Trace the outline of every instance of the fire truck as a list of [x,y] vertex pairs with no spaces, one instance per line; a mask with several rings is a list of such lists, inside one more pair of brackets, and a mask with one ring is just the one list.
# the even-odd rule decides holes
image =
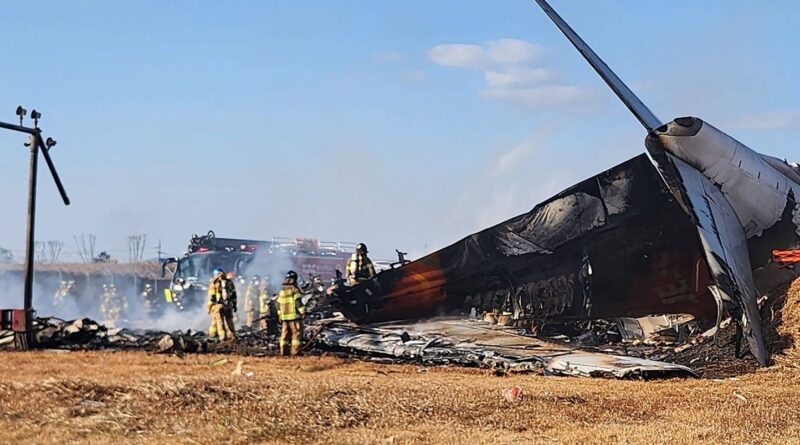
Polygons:
[[166,275],[168,268],[173,268],[172,277],[169,288],[165,289],[165,299],[179,310],[204,304],[212,272],[216,268],[220,268],[227,273],[232,273],[238,280],[237,285],[245,285],[247,276],[258,275],[270,279],[273,289],[280,286],[283,275],[289,270],[295,270],[302,280],[306,278],[317,281],[329,281],[335,279],[337,270],[344,271],[347,261],[357,245],[349,242],[329,242],[306,238],[276,238],[266,241],[217,237],[212,230],[205,235],[193,235],[184,256],[168,258],[162,262],[162,275]]

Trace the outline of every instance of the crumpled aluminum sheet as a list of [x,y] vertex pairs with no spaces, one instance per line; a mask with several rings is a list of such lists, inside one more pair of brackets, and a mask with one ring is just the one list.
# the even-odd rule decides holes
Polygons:
[[402,325],[361,326],[345,322],[336,322],[325,325],[315,338],[318,345],[359,354],[391,358],[404,362],[415,362],[437,365],[453,365],[500,368],[516,371],[538,371],[547,375],[629,378],[697,377],[694,371],[685,366],[634,357],[608,354],[577,349],[574,345],[540,339],[526,334],[520,329],[491,325],[478,321],[448,319]]

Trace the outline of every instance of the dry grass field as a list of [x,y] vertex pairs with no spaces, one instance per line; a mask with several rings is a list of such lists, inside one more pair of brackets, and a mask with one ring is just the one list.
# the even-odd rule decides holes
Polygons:
[[[800,444],[800,364],[796,347],[778,358],[775,366],[724,380],[703,379],[654,381],[626,381],[521,375],[497,376],[488,371],[452,368],[421,368],[411,365],[386,365],[328,357],[289,359],[207,355],[165,356],[138,352],[0,353],[4,371],[0,375],[0,443],[85,443],[210,444],[214,443],[465,444],[578,443],[681,444],[688,443],[741,444]],[[783,330],[789,334],[800,325],[800,308],[796,299],[786,304]],[[501,390],[516,386],[524,387],[524,400],[517,402],[505,401]],[[235,373],[238,360],[243,360],[240,374]]]
[[[182,358],[140,353],[0,353],[4,366],[0,381],[0,442],[13,444],[30,443],[339,443],[436,443],[445,444],[476,443],[496,444],[515,443],[736,443],[800,443],[800,371],[781,366],[728,380],[623,381],[522,375],[498,377],[487,371],[376,364],[325,357],[307,357],[295,360],[243,358],[242,375],[233,376],[238,357],[195,355]],[[508,402],[500,395],[503,389],[521,385],[526,393],[522,402]],[[223,357],[232,361],[218,365]]]

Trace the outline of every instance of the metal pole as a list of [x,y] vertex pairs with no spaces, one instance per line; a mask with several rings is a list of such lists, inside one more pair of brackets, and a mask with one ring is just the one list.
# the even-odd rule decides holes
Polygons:
[[34,258],[36,195],[37,185],[39,142],[39,133],[32,133],[30,139],[30,150],[29,187],[26,241],[25,263],[24,272],[24,308],[26,320],[26,332],[22,333],[20,345],[23,349],[27,349],[31,347],[33,342],[32,330],[33,318],[33,310],[32,299],[34,271]]
[[16,113],[20,120],[20,125],[9,124],[4,122],[0,122],[0,128],[30,134],[29,146],[30,152],[29,187],[24,274],[24,307],[22,313],[24,320],[21,324],[17,314],[13,316],[16,345],[21,349],[30,349],[34,344],[33,327],[33,290],[34,268],[35,224],[36,199],[38,167],[38,156],[41,151],[65,205],[69,205],[70,201],[62,184],[49,154],[49,149],[56,145],[56,141],[49,138],[44,142],[37,124],[42,115],[34,110],[30,114],[34,121],[34,128],[22,126],[23,118],[28,112],[19,106]]

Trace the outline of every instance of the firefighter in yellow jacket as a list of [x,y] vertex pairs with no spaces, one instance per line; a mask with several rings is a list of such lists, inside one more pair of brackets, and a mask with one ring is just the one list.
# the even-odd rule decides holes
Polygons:
[[376,275],[374,265],[367,255],[368,252],[366,244],[360,243],[356,246],[356,250],[348,261],[346,266],[347,271],[348,285],[353,286],[361,282],[372,278]]
[[258,302],[261,285],[261,279],[259,275],[253,275],[245,291],[244,305],[245,317],[246,315],[245,325],[253,329],[257,328],[256,321],[258,317]]
[[[282,289],[278,292],[277,302],[279,319],[281,323],[280,346],[280,351],[281,355],[286,355],[287,346],[291,345],[290,351],[291,355],[297,355],[301,346],[302,332],[302,318],[305,313],[305,308],[302,302],[300,291],[297,286],[297,274],[293,271],[289,271],[285,278]],[[291,343],[288,341],[291,336]]]
[[[271,309],[272,302],[271,299],[272,294],[269,279],[265,277],[262,281],[259,289],[258,302],[258,310],[259,318],[258,329],[269,329],[269,319],[275,319],[275,315]],[[273,321],[273,329],[275,328],[275,324]]]
[[105,319],[105,323],[110,326],[113,327],[115,323],[128,308],[126,299],[120,296],[115,285],[116,284],[103,284],[103,297],[101,307],[101,311]]
[[217,336],[220,340],[224,340],[228,339],[235,340],[235,329],[233,321],[233,313],[237,311],[236,292],[234,283],[225,274],[220,268],[216,268],[213,272],[211,281],[208,291],[208,302],[207,309],[212,318],[209,330],[209,337]]

